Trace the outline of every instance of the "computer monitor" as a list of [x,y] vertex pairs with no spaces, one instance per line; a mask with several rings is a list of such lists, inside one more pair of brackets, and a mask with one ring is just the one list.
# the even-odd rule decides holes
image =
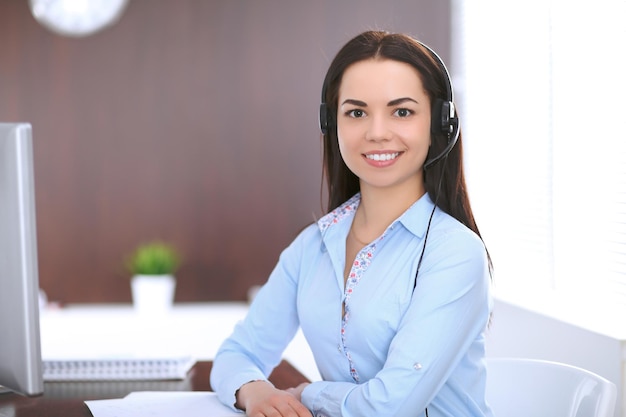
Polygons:
[[30,396],[43,394],[43,383],[39,319],[39,285],[37,252],[32,141],[31,125],[27,123],[0,123],[0,387],[0,391],[8,391]]

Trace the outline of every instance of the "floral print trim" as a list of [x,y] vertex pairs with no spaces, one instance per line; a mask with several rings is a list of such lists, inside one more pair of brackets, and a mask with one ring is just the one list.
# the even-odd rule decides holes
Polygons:
[[[360,379],[350,352],[346,345],[346,328],[351,316],[350,302],[351,296],[364,273],[371,263],[375,253],[378,242],[386,237],[389,227],[379,238],[360,250],[353,263],[345,284],[344,295],[344,307],[345,311],[342,319],[341,338],[344,353],[349,362],[351,376],[357,384]],[[322,233],[328,229],[331,225],[336,224],[348,217],[353,217],[360,203],[360,194],[357,194],[334,210],[323,217],[318,221],[318,225]]]
[[318,222],[318,227],[322,233],[326,231],[331,225],[338,223],[345,218],[353,216],[360,203],[360,194],[359,192],[343,204],[321,218]]
[[342,321],[341,336],[345,354],[350,364],[350,373],[354,381],[357,383],[359,382],[359,376],[349,351],[346,346],[346,341],[345,336],[346,332],[346,328],[351,316],[350,302],[350,298],[364,273],[370,265],[376,251],[377,245],[380,241],[384,239],[387,233],[388,228],[380,237],[360,250],[353,263],[346,282],[344,293],[344,303],[345,313]]

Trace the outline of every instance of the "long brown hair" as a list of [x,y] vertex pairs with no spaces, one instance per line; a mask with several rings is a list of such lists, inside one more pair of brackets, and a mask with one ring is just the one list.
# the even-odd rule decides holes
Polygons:
[[[395,34],[382,31],[366,31],[355,37],[342,47],[333,60],[327,72],[322,89],[322,101],[326,108],[327,129],[323,136],[324,152],[323,150],[324,174],[328,191],[328,212],[339,206],[349,198],[360,191],[359,179],[346,165],[341,156],[338,143],[336,126],[339,89],[345,70],[354,63],[372,58],[393,60],[409,64],[417,70],[420,75],[423,86],[430,100],[431,106],[439,99],[448,100],[447,94],[448,76],[442,69],[439,61],[426,46],[406,34]],[[463,167],[462,136],[460,132],[456,144],[445,159],[427,168],[424,174],[426,191],[436,200],[436,205],[480,236],[469,201]],[[440,154],[449,141],[446,133],[431,133],[431,146],[427,155],[428,159]],[[437,189],[441,180],[441,190]]]

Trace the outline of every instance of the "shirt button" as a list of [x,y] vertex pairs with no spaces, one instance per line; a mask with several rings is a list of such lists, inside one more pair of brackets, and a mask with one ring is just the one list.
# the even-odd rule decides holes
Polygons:
[[339,353],[342,353],[342,349],[341,345],[338,345],[337,348]]
[[421,370],[422,368],[422,364],[417,362],[413,364],[413,368],[416,370]]

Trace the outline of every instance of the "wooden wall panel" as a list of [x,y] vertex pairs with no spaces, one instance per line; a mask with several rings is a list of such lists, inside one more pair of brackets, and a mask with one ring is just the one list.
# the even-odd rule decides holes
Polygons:
[[181,249],[186,260],[178,276],[177,301],[245,299],[248,286],[263,283],[282,250],[302,228],[320,214],[321,150],[317,119],[321,83],[329,61],[343,43],[362,30],[376,28],[410,32],[440,51],[445,60],[450,50],[449,2],[417,0],[372,1],[356,0],[318,0],[309,2],[286,0],[133,0],[117,25],[93,36],[77,39],[58,36],[38,25],[29,13],[27,0],[0,1],[0,121],[27,121],[33,124],[40,280],[50,299],[66,302],[126,302],[130,300],[129,278],[121,263],[137,243],[154,238],[169,240]]

